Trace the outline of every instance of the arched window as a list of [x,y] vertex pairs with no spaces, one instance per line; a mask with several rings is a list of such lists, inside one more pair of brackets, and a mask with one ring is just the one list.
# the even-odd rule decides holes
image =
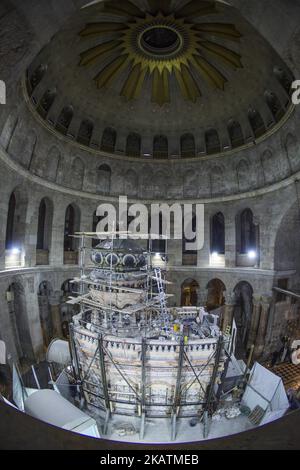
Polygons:
[[220,212],[218,212],[212,217],[211,222],[211,253],[220,254],[220,255],[225,254],[225,220],[224,215]]
[[230,138],[232,148],[236,148],[243,145],[244,143],[244,138],[241,126],[237,121],[230,121],[228,124],[228,131]]
[[82,144],[88,146],[90,143],[92,137],[94,126],[93,122],[89,120],[83,120],[80,126],[79,133],[78,131],[77,141]]
[[28,83],[29,89],[29,95],[31,95],[35,89],[39,84],[42,80],[47,70],[47,66],[43,64],[40,64],[36,70],[34,72],[29,79]]
[[12,193],[10,197],[8,208],[7,222],[6,233],[6,249],[9,250],[13,248],[14,240],[14,227],[15,223],[16,203],[16,197],[14,193]]
[[64,252],[72,252],[76,251],[77,247],[77,243],[76,239],[72,237],[80,228],[80,212],[78,207],[71,203],[66,210],[65,216],[64,237]]
[[105,165],[101,165],[98,169],[97,176],[97,192],[101,194],[108,194],[110,193],[111,185],[111,169],[108,165],[104,164]]
[[243,266],[254,266],[258,264],[259,258],[259,226],[254,223],[254,217],[252,211],[248,208],[240,213],[237,217],[236,230],[237,230],[236,237],[236,244],[238,257],[237,264]]
[[199,295],[198,295],[200,287],[197,281],[192,279],[187,279],[182,283],[181,288],[181,306],[186,307],[194,306],[198,306],[198,300]]
[[160,135],[154,137],[153,146],[153,158],[160,159],[167,159],[168,157],[168,140],[166,136]]
[[117,135],[116,131],[112,128],[106,128],[103,133],[101,145],[101,150],[102,150],[109,153],[114,153],[115,149]]
[[184,134],[181,138],[181,157],[184,158],[191,158],[195,157],[196,153],[195,139],[193,135],[194,134]]
[[154,227],[151,226],[151,216],[149,219],[149,233],[153,236],[158,236],[162,238],[153,239],[149,240],[149,247],[153,253],[162,253],[162,254],[166,252],[166,243],[165,234],[163,234],[163,217],[161,212],[159,213],[158,228],[158,234]]
[[9,200],[8,207],[6,227],[6,237],[5,242],[6,250],[5,263],[6,267],[19,267],[24,264],[25,246],[25,229],[27,213],[28,201],[26,193],[22,189],[18,188],[12,192]]
[[184,218],[183,216],[182,228],[183,226],[182,247],[182,265],[189,266],[197,266],[197,249],[188,249],[188,244],[195,243],[196,241],[197,235],[195,235],[193,239],[188,239],[191,231],[194,234],[196,234],[197,227],[196,215],[194,214],[189,217],[185,224]]
[[218,132],[214,129],[210,129],[205,133],[205,137],[206,151],[208,155],[220,152],[221,147]]
[[207,288],[207,292],[208,290],[207,296],[206,307],[208,311],[214,310],[217,309],[225,304],[224,292],[226,291],[226,288],[223,282],[219,279],[213,279],[208,283]]
[[126,155],[129,156],[136,157],[140,157],[141,153],[141,137],[139,134],[135,133],[130,133],[127,138],[126,149]]
[[258,138],[264,134],[266,130],[265,125],[262,118],[260,114],[257,110],[251,108],[248,112],[248,118],[255,137]]
[[41,201],[39,208],[38,220],[37,243],[36,250],[37,248],[36,265],[45,265],[49,264],[49,251],[51,243],[52,228],[53,208],[51,201],[46,198]]
[[57,93],[56,89],[50,89],[52,90],[47,90],[40,101],[37,110],[42,117],[45,118],[48,114],[56,98],[57,94]]
[[74,115],[73,107],[71,106],[65,106],[61,112],[56,125],[56,129],[63,134],[66,135]]

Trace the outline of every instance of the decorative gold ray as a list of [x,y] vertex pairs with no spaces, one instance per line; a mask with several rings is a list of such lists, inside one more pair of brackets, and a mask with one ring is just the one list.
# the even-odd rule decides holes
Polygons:
[[119,40],[115,40],[113,41],[109,41],[102,44],[96,46],[80,54],[81,59],[80,61],[80,65],[83,66],[90,65],[96,62],[99,58],[103,59],[107,54],[112,52],[115,50],[121,49],[122,43],[123,42]]
[[137,6],[130,1],[128,0],[111,0],[109,1],[105,1],[104,4],[104,12],[106,13],[110,13],[116,15],[122,16],[126,15],[127,16],[131,16],[140,18],[144,18],[145,17],[145,13],[140,10]]
[[236,28],[233,24],[219,23],[204,23],[200,24],[196,24],[191,28],[196,31],[205,33],[209,33],[236,41],[240,39],[242,36],[241,34]]
[[169,77],[169,73],[166,68],[161,74],[158,69],[155,69],[153,74],[152,87],[152,101],[162,106],[166,103],[170,103]]
[[128,65],[128,54],[119,56],[119,57],[115,59],[109,64],[100,72],[98,74],[94,79],[96,81],[98,88],[108,88],[111,84],[125,67]]
[[201,92],[198,86],[190,72],[187,66],[183,65],[182,64],[181,69],[182,70],[175,69],[175,75],[179,85],[182,93],[185,98],[185,99],[189,100],[193,102],[196,102],[197,98],[201,96]]
[[178,18],[189,17],[193,16],[195,17],[216,13],[216,4],[214,1],[204,0],[193,0],[187,4],[175,13],[175,17]]
[[202,57],[198,55],[194,55],[192,63],[198,72],[205,78],[209,85],[224,90],[224,86],[227,81],[226,77],[225,77],[212,65],[208,61]]
[[91,23],[87,24],[85,28],[80,32],[80,36],[83,37],[94,36],[94,35],[98,36],[105,35],[112,32],[120,32],[124,31],[128,29],[128,26],[124,23],[114,23],[112,22],[102,23],[98,22],[100,23]]
[[147,72],[147,70],[145,69],[141,70],[141,64],[138,64],[133,67],[122,89],[121,94],[121,95],[125,97],[129,100],[139,97],[142,89]]
[[165,14],[169,14],[170,12],[171,0],[148,0],[148,2],[150,9],[151,13],[155,15],[161,12]]
[[203,48],[211,54],[215,55],[220,60],[222,60],[225,64],[230,66],[234,68],[243,68],[243,66],[241,60],[241,56],[235,52],[225,47],[210,41],[201,41],[200,44],[201,48]]

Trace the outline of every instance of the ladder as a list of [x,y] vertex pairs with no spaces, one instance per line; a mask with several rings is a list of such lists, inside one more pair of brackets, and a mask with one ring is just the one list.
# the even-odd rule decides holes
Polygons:
[[167,308],[165,291],[164,290],[162,279],[161,270],[160,268],[154,268],[154,272],[156,283],[157,283],[159,300],[160,304],[162,317],[165,323],[169,323],[169,316]]

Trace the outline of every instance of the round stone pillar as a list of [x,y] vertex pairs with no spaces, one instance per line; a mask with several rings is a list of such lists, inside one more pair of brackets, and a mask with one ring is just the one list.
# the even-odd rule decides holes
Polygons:
[[230,291],[225,293],[225,304],[223,307],[223,312],[222,327],[222,331],[225,332],[228,327],[232,328],[232,324],[234,313],[235,300],[235,296],[234,292]]
[[256,343],[256,341],[257,337],[261,311],[261,295],[253,295],[253,307],[251,321],[250,325],[248,341],[247,348],[252,348],[250,347]]
[[254,357],[256,359],[263,355],[265,345],[265,341],[268,323],[269,316],[270,306],[272,299],[272,297],[266,296],[262,296],[261,307],[261,311],[259,324],[258,331],[255,344]]
[[49,298],[50,309],[53,327],[53,337],[62,338],[63,338],[63,336],[61,324],[61,315],[60,311],[61,297],[61,292],[59,291],[55,291]]

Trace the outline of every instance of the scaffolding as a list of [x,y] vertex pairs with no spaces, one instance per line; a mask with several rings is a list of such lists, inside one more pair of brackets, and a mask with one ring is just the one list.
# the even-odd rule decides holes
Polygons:
[[[167,295],[164,288],[168,283],[164,278],[167,256],[162,259],[160,265],[153,264],[153,254],[150,247],[146,250],[138,250],[135,245],[124,243],[116,240],[123,232],[113,232],[109,241],[100,243],[97,247],[88,249],[85,241],[100,234],[81,233],[76,235],[80,240],[80,277],[73,281],[79,285],[77,297],[71,297],[68,302],[80,304],[80,313],[75,316],[70,331],[70,337],[74,371],[81,394],[87,405],[95,410],[103,417],[103,434],[107,433],[109,422],[113,414],[140,418],[140,441],[144,438],[148,419],[166,418],[170,420],[170,439],[175,440],[177,433],[177,422],[179,418],[197,418],[200,424],[205,419],[205,434],[208,428],[207,424],[216,407],[218,396],[216,392],[222,376],[230,343],[230,336],[224,337],[212,327],[200,325],[194,319],[191,327],[186,323],[186,319],[174,318],[174,311],[167,308]],[[88,266],[85,258],[90,250],[92,259],[102,260],[100,267]],[[198,334],[201,328],[211,331],[205,339]]]

